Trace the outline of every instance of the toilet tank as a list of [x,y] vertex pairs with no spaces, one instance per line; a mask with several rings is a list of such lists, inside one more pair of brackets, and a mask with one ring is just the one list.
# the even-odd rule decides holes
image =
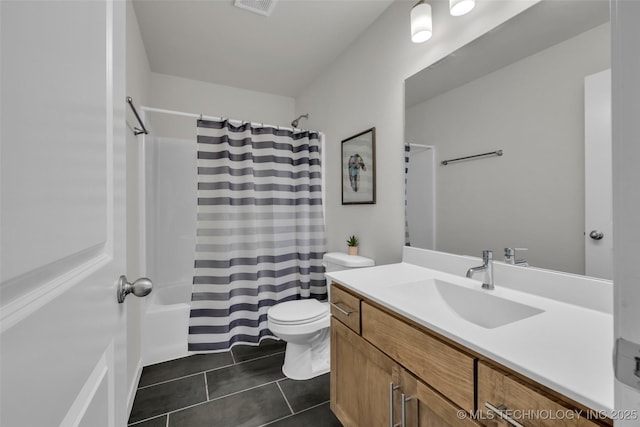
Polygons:
[[[355,255],[348,255],[342,252],[327,252],[322,259],[322,265],[324,265],[325,272],[348,270],[353,268],[372,267],[376,264],[371,258]],[[327,282],[327,298],[331,297],[331,287],[329,282]]]
[[323,260],[323,264],[325,267],[326,272],[338,271],[355,268],[370,267],[376,265],[372,259],[360,256],[354,256],[339,252],[329,252],[324,255]]
[[[326,272],[330,272],[350,269],[375,266],[375,262],[372,259],[360,256],[354,256],[339,252],[328,252],[323,257],[323,263]],[[327,297],[330,298],[330,283],[327,283]]]

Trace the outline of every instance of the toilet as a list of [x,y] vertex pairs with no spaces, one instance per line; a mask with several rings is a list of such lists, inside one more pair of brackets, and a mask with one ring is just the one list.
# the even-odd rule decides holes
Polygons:
[[[330,366],[330,336],[329,329],[331,316],[328,302],[321,302],[315,299],[307,299],[284,302],[276,304],[267,311],[268,327],[274,335],[287,342],[285,353],[285,359],[282,369],[283,374],[290,379],[299,380],[306,380],[329,372]],[[374,266],[374,260],[360,256],[353,256],[338,252],[331,252],[324,255],[323,262],[326,272]]]

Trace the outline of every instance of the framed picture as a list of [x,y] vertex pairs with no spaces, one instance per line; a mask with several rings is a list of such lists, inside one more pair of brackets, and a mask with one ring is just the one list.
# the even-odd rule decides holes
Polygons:
[[376,198],[375,132],[375,127],[374,127],[342,141],[341,159],[342,181],[342,205],[357,204],[376,204]]

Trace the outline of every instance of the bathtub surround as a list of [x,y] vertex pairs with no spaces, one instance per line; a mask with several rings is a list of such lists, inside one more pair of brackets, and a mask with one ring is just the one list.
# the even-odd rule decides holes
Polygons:
[[189,354],[187,350],[187,334],[190,309],[191,287],[188,283],[159,287],[153,291],[148,300],[142,330],[142,337],[143,359],[144,365],[149,365],[186,356]]
[[226,120],[198,120],[198,198],[196,254],[189,332],[189,350],[199,352],[224,351],[238,343],[258,343],[262,338],[272,336],[267,327],[267,309],[278,302],[307,298],[326,299],[322,260],[325,248],[320,157],[320,135],[316,132],[285,129],[269,126],[260,127],[247,122],[237,126]]

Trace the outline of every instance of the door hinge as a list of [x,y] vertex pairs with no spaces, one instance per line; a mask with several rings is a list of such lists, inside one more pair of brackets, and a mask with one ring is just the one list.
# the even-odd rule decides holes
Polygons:
[[637,390],[640,390],[640,344],[635,343],[624,339],[625,338],[617,338],[614,353],[614,369],[616,378],[623,383]]

